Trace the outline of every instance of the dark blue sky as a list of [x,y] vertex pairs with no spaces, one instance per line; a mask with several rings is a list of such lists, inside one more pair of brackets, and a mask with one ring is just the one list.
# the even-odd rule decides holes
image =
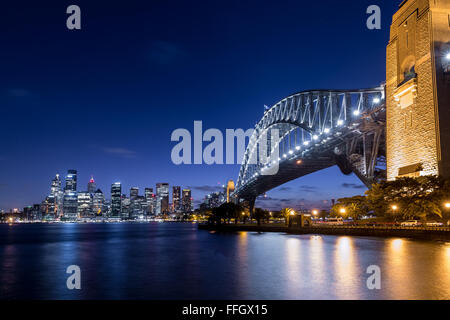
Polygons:
[[[133,1],[19,1],[2,4],[0,24],[1,45],[0,58],[0,210],[39,202],[48,194],[51,180],[57,172],[64,176],[71,167],[79,171],[79,190],[85,189],[91,173],[108,197],[111,182],[121,181],[126,191],[132,186],[154,187],[156,182],[167,182],[185,187],[190,186],[197,201],[228,179],[237,179],[239,165],[173,165],[169,154],[175,143],[170,141],[171,132],[179,127],[193,131],[193,120],[202,120],[205,129],[252,128],[262,115],[264,105],[271,105],[291,93],[312,88],[361,88],[378,86],[385,78],[385,47],[388,41],[391,17],[400,1],[377,0],[339,1]],[[320,201],[363,192],[360,182],[353,176],[343,176],[336,167],[288,183],[269,193],[270,201],[260,202],[263,206],[317,206]],[[382,12],[382,29],[373,31],[366,28],[366,8],[372,4],[380,5]],[[82,29],[75,31],[66,29],[66,7],[75,3],[81,7]]]

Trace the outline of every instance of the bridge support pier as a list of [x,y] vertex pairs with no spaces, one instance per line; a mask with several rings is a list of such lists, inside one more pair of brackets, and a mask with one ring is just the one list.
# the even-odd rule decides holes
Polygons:
[[254,199],[249,200],[249,207],[250,217],[252,220],[253,216],[255,207],[256,198],[252,198]]

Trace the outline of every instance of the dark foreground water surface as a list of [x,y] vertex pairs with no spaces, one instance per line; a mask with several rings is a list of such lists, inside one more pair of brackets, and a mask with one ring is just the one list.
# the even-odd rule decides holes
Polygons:
[[[198,230],[196,224],[168,223],[130,224],[62,224],[0,225],[0,297],[4,299],[30,298],[35,299],[450,299],[450,243],[412,241],[414,240],[332,236],[289,235],[277,233],[214,233]],[[81,269],[81,290],[68,290],[66,284],[67,276],[66,269],[69,265],[78,265]],[[381,290],[369,290],[365,283],[370,275],[365,272],[369,265],[378,265],[381,270]]]

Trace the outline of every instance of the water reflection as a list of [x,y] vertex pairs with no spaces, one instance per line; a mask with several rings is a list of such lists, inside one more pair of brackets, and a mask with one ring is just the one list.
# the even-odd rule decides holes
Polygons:
[[[257,299],[450,299],[450,243],[415,241],[404,239],[295,235],[243,232],[231,233],[199,231],[190,224],[157,223],[152,224],[52,225],[27,225],[10,227],[0,224],[0,298],[67,299]],[[65,269],[72,264],[80,265],[82,272],[82,292],[67,290]],[[369,265],[378,265],[381,271],[381,290],[369,290],[366,285],[367,276],[366,270]]]
[[347,237],[340,237],[337,239],[334,256],[335,278],[335,291],[338,299],[356,299],[360,298],[361,286],[361,279],[358,274],[357,259],[354,248],[353,238]]

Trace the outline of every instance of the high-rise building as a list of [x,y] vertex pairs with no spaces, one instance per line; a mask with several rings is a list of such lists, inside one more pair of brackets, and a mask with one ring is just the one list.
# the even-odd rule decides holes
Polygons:
[[77,170],[68,170],[68,174],[66,176],[66,184],[64,190],[65,191],[76,191],[77,189]]
[[145,197],[146,207],[145,212],[146,210],[147,215],[151,215],[155,213],[155,209],[156,199],[155,195],[153,192],[153,188],[145,188]]
[[181,201],[180,203],[181,195],[181,187],[179,186],[173,186],[172,199],[173,208],[173,212],[179,212],[181,208]]
[[67,190],[64,194],[63,203],[63,215],[66,220],[76,220],[78,216],[78,201],[77,192],[75,191],[71,191]]
[[191,190],[189,189],[183,189],[182,194],[182,208],[185,213],[193,211],[192,203]]
[[156,188],[156,214],[158,215],[167,213],[169,210],[169,184],[167,183],[157,183]]
[[131,203],[130,198],[129,198],[124,194],[122,194],[121,199],[121,218],[125,220],[129,219],[130,217],[130,211]]
[[61,188],[61,180],[58,173],[55,177],[53,180],[52,179],[50,196],[54,197],[54,202],[55,206],[54,210],[55,216],[59,216],[62,214],[63,206],[63,196],[64,194]]
[[75,220],[78,215],[78,208],[77,185],[77,170],[68,170],[66,177],[63,200],[63,215],[65,219],[71,220]]
[[78,216],[82,218],[91,217],[93,216],[92,211],[92,194],[88,192],[78,192],[77,194],[78,208]]
[[120,218],[121,216],[121,197],[122,195],[121,184],[120,182],[116,182],[111,185],[111,217],[116,218]]
[[143,213],[142,202],[142,197],[139,196],[139,188],[137,187],[132,187],[130,190],[130,206],[129,215],[131,219],[135,219]]
[[106,216],[105,199],[103,192],[99,189],[97,189],[93,195],[93,203],[92,210],[94,215],[97,216]]
[[92,175],[90,180],[89,180],[87,189],[89,193],[93,194],[95,193],[97,188],[96,189],[96,184],[94,178],[93,180],[93,176]]

